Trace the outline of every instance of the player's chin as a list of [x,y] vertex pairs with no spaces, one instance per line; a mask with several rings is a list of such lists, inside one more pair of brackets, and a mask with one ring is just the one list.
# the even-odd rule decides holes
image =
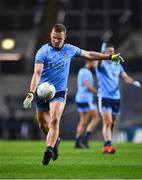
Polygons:
[[60,45],[56,44],[53,44],[53,47],[56,48],[60,48]]

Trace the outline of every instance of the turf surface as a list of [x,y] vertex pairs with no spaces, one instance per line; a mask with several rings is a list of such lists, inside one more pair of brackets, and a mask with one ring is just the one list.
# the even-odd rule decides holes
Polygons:
[[17,178],[28,179],[43,179],[41,178],[50,179],[123,179],[142,179],[142,144],[134,144],[130,143],[122,144],[115,144],[117,151],[116,155],[110,154],[101,154],[102,143],[98,142],[90,142],[91,148],[89,149],[77,149],[77,150],[73,148],[74,144],[73,141],[62,141],[60,145],[60,155],[58,161],[51,161],[48,166],[42,166],[41,162],[45,146],[44,141],[0,141],[0,178],[11,179]]

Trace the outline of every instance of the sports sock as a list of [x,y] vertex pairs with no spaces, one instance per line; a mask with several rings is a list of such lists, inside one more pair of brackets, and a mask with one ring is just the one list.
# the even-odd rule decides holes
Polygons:
[[77,135],[75,139],[77,144],[79,144],[82,138],[82,136],[81,135]]
[[83,137],[83,141],[87,142],[89,140],[91,133],[92,132],[86,131]]
[[47,146],[47,150],[53,151],[53,147],[51,146]]
[[112,145],[111,141],[106,141],[104,144],[104,146],[111,146]]

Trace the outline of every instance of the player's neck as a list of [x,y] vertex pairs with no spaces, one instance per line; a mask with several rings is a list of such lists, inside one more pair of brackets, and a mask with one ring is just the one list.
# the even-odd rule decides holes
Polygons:
[[64,44],[60,47],[54,47],[51,42],[49,43],[47,43],[57,51],[59,51],[63,48]]

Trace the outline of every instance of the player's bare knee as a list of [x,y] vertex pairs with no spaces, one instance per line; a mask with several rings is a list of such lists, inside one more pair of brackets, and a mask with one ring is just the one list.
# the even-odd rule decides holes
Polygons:
[[108,128],[109,127],[111,127],[112,123],[110,122],[104,122],[103,125],[104,126]]
[[84,127],[88,124],[87,123],[82,121],[83,122],[80,122],[79,126]]
[[84,121],[86,122],[83,122],[83,126],[86,126],[88,122]]
[[54,128],[58,128],[57,127],[59,123],[59,119],[58,118],[54,118],[51,120],[50,127]]

